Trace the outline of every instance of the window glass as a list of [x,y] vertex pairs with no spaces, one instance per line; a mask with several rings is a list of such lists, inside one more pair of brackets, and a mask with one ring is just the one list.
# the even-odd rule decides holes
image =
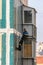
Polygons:
[[31,11],[24,11],[24,23],[32,23],[32,16]]

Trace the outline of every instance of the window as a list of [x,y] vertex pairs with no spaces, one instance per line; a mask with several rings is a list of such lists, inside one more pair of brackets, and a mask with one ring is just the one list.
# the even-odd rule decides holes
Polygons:
[[24,11],[24,23],[32,23],[32,15],[31,11]]

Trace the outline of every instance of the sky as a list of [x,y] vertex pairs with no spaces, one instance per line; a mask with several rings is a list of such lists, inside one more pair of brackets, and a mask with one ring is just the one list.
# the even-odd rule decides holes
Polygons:
[[30,5],[28,6],[35,8],[37,12],[36,16],[36,20],[37,32],[37,42],[43,42],[43,0],[29,0],[28,4]]

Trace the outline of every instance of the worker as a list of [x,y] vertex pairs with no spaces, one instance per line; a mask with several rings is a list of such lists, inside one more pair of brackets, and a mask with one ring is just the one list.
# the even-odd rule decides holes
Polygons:
[[28,36],[29,36],[27,30],[24,28],[23,34],[20,41],[19,40],[19,45],[17,49],[18,49],[20,52],[22,47],[23,41],[25,41]]

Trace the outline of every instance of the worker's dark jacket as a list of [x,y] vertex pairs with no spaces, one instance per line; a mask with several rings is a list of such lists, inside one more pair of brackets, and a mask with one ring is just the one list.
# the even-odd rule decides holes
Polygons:
[[25,41],[27,36],[28,38],[28,32],[26,31],[22,33],[24,34],[23,35],[20,41],[19,40],[19,45],[18,50],[21,51],[21,49],[24,39]]
[[28,37],[28,32],[26,31],[27,32],[23,32],[23,35],[19,43],[20,44],[22,45],[24,40],[26,40],[26,37]]

